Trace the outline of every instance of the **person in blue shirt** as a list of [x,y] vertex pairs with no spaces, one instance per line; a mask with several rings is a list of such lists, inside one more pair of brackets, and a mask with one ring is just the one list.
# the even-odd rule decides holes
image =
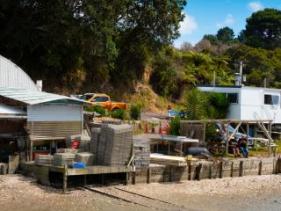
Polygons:
[[248,158],[248,155],[249,151],[248,153],[247,139],[244,137],[243,137],[239,139],[238,144],[241,154],[242,152],[243,157]]

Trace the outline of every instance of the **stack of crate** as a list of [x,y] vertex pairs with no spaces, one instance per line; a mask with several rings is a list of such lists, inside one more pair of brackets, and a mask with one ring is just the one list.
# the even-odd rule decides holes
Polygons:
[[92,153],[86,152],[80,152],[82,153],[77,153],[75,156],[75,161],[78,162],[82,162],[87,166],[92,166],[93,164],[93,159],[94,157]]
[[148,168],[150,163],[150,146],[149,142],[136,139],[136,141],[134,138],[134,143],[133,147],[134,153],[134,163],[137,170],[139,169],[139,170]]
[[65,166],[63,165],[71,166],[73,163],[75,158],[75,154],[71,153],[56,153],[55,155],[54,153],[53,160],[53,165],[56,166]]
[[101,128],[92,128],[91,131],[91,135],[90,148],[90,152],[93,153],[94,159],[94,164],[96,164],[96,159],[95,159],[97,154],[97,150],[99,145],[100,136],[101,132]]
[[8,173],[8,170],[7,172],[8,168],[8,165],[5,163],[0,163],[0,175],[4,175]]
[[100,131],[100,135],[92,139],[96,139],[96,141],[93,141],[94,146],[93,146],[95,153],[96,151],[95,158],[95,164],[99,165],[118,166],[122,166],[127,165],[131,156],[132,152],[133,134],[132,128],[129,124],[115,125],[110,124],[106,125],[102,125]]
[[38,165],[52,165],[53,161],[53,156],[51,155],[42,155],[38,154],[35,159],[35,164]]

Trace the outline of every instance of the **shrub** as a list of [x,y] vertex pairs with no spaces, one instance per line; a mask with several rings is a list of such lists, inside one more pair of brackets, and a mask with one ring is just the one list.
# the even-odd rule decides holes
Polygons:
[[104,108],[98,105],[97,105],[90,107],[86,107],[85,110],[91,112],[95,112],[101,115],[102,116],[106,116],[107,112]]
[[194,90],[189,91],[186,96],[186,108],[187,118],[192,120],[203,119],[222,119],[226,117],[228,110],[229,106],[229,102],[227,98],[226,94],[220,93],[213,93],[203,92],[197,89],[192,89]]
[[228,111],[229,105],[229,101],[226,95],[222,93],[204,93],[206,94],[208,98],[208,102],[209,106],[207,108],[207,113],[208,118],[217,119],[222,119],[226,117]]
[[194,90],[189,91],[186,96],[186,108],[187,118],[191,120],[203,119],[207,117],[207,112],[206,108],[208,107],[208,100],[206,97],[205,93],[202,92],[197,89],[192,89]]
[[119,119],[124,120],[126,116],[126,114],[125,110],[120,109],[116,109],[112,111],[111,112],[111,116],[112,118],[116,118]]
[[173,135],[179,135],[180,133],[180,117],[176,116],[178,117],[176,117],[172,119],[171,120],[169,125],[170,127],[170,134]]
[[131,105],[130,110],[130,115],[131,119],[136,120],[140,119],[141,111],[141,107],[138,105]]

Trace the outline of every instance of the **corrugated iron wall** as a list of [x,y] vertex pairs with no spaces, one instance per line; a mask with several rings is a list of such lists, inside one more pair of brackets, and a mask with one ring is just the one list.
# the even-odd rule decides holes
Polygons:
[[72,135],[81,135],[83,128],[83,109],[82,105],[76,104],[69,104],[40,104],[27,107],[27,117],[28,115],[27,124],[28,132],[32,140],[33,139],[38,139],[35,137],[68,137]]
[[57,122],[40,122],[36,121],[38,122],[28,122],[27,127],[29,134],[31,139],[35,140],[45,138],[43,137],[49,138],[53,137],[54,138],[68,137],[72,135],[80,135],[82,132],[82,125],[80,121],[74,122],[66,121],[68,122],[61,122],[55,121]]
[[27,74],[20,68],[15,64],[9,60],[4,57],[0,55],[0,87],[6,87],[19,88],[33,90],[37,90],[37,88],[35,84]]
[[64,103],[66,104],[41,104],[30,106],[27,107],[27,115],[28,117],[27,121],[30,122],[35,122],[40,121],[38,122],[47,121],[78,121],[82,122],[83,116],[82,109],[82,105],[76,104],[70,104]]

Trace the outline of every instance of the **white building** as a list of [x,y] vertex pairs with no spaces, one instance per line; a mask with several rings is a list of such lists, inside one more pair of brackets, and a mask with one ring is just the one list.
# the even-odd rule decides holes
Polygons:
[[230,106],[227,118],[231,119],[244,120],[272,120],[274,124],[281,124],[281,107],[280,100],[281,90],[279,89],[263,88],[259,87],[237,86],[230,87],[210,86],[199,86],[198,89],[202,91],[207,92],[225,93],[229,97]]

